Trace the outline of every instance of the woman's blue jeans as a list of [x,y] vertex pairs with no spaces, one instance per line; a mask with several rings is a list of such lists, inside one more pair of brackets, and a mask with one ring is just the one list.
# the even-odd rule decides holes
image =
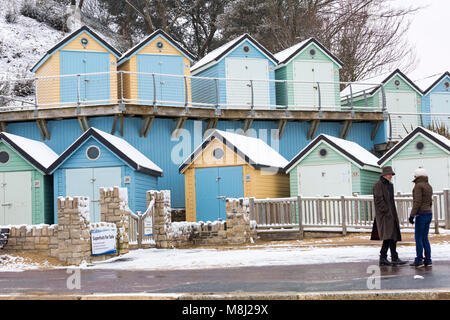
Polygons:
[[[431,263],[431,248],[430,243],[428,239],[428,235],[431,221],[432,221],[432,215],[430,214],[428,215],[417,215],[415,219],[415,232],[416,254],[416,262],[420,262],[424,261],[426,263]],[[425,253],[425,258],[423,257]]]

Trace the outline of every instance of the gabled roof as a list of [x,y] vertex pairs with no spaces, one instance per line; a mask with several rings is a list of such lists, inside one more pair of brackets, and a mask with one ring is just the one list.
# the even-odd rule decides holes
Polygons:
[[83,32],[86,32],[96,39],[101,44],[109,51],[118,58],[119,58],[121,54],[118,50],[113,47],[100,36],[87,26],[83,26],[65,37],[50,49],[46,53],[30,70],[31,72],[35,72],[51,55],[57,51],[64,45],[68,42],[76,37]]
[[52,172],[58,168],[62,163],[86,141],[92,136],[96,139],[125,162],[137,171],[155,176],[162,176],[163,171],[155,164],[139,151],[123,139],[107,133],[92,127],[85,132],[61,154],[59,158],[50,166],[49,171]]
[[447,77],[450,78],[450,72],[446,71],[446,72],[439,76],[430,78],[430,80],[432,81],[428,82],[425,80],[421,81],[423,93],[425,95],[427,94],[437,85],[444,79]]
[[214,139],[218,139],[237,154],[254,168],[258,170],[263,169],[281,171],[288,162],[288,161],[272,148],[260,139],[223,131],[215,129],[204,141],[179,167],[179,172],[183,173],[187,168],[208,145]]
[[379,161],[377,157],[356,143],[324,134],[320,134],[295,156],[284,169],[287,174],[300,161],[316,146],[322,142],[325,142],[342,154],[351,161],[356,163],[359,167],[370,166],[375,168],[379,168],[377,161]]
[[343,66],[343,63],[324,46],[316,39],[311,37],[311,38],[305,40],[297,44],[275,54],[274,55],[277,60],[278,60],[280,65],[289,63],[289,62],[304,50],[312,43],[313,43],[317,46],[329,57],[338,65],[341,67]]
[[58,154],[48,147],[45,143],[4,132],[0,132],[0,140],[4,141],[8,145],[13,149],[37,169],[46,174],[48,173],[48,169],[53,162],[58,158]]
[[254,39],[248,34],[246,33],[226,43],[220,47],[210,52],[191,67],[191,72],[194,72],[202,67],[219,61],[223,58],[231,51],[244,41],[247,40],[260,50],[267,58],[271,60],[276,64],[278,63],[278,60],[265,48]]
[[176,41],[172,37],[162,30],[158,29],[151,34],[139,43],[123,54],[118,61],[118,65],[119,65],[127,60],[132,56],[138,52],[150,42],[157,37],[161,36],[169,42],[191,61],[195,58],[193,54],[183,47]]
[[[402,72],[398,68],[386,76],[384,74],[359,81],[352,85],[353,96],[355,97],[363,95],[363,91],[366,91],[366,95],[372,95],[376,93],[380,89],[381,85],[383,85],[390,81],[395,75],[399,75],[406,82],[415,90],[421,95],[423,94],[422,90],[411,80]],[[350,95],[350,86],[348,86],[341,91],[341,98],[345,97]]]
[[398,143],[379,159],[378,164],[382,165],[383,164],[394,156],[410,141],[415,138],[415,136],[419,133],[426,137],[432,141],[443,149],[450,153],[450,140],[445,137],[423,127],[420,126],[416,128],[406,136]]

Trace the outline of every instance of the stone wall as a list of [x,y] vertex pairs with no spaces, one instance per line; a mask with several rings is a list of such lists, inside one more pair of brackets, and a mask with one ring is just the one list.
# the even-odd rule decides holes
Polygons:
[[[88,262],[106,259],[129,252],[129,239],[128,235],[129,221],[129,213],[127,192],[126,188],[100,188],[101,218],[102,222],[91,224],[89,220],[89,199],[84,197],[58,197],[57,202],[58,225],[33,225],[11,226],[9,239],[7,244],[0,252],[9,252],[13,253],[26,251],[56,258],[66,265],[78,265],[84,261]],[[117,229],[117,254],[95,256],[91,256],[91,241],[90,230],[104,228],[113,227]]]
[[248,199],[227,199],[226,208],[227,221],[201,222],[171,222],[170,197],[170,192],[165,191],[149,191],[147,194],[148,205],[152,199],[155,199],[153,230],[153,235],[157,248],[178,248],[189,247],[197,245],[219,245],[242,244],[252,242],[256,237],[256,225],[251,223],[249,216],[248,203]]

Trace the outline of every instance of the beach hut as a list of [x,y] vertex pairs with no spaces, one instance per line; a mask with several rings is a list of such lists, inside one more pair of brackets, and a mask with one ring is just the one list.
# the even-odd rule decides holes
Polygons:
[[[128,188],[128,203],[131,210],[144,212],[146,208],[146,190],[157,189],[158,177],[162,176],[162,170],[149,159],[123,139],[91,127],[66,149],[51,166],[48,170],[54,175],[54,199],[60,196],[85,196],[90,198],[90,222],[100,222],[99,188],[119,186]],[[55,224],[57,219],[57,214],[55,210]]]
[[433,188],[433,191],[443,191],[444,188],[450,188],[450,140],[443,136],[422,127],[417,127],[386,153],[378,162],[380,166],[392,166],[395,173],[393,180],[395,191],[403,193],[410,194],[414,186],[413,182],[413,171],[419,167],[426,168],[429,177],[429,181]]
[[87,26],[83,26],[66,37],[55,45],[30,69],[39,79],[37,83],[37,101],[39,105],[48,106],[57,106],[63,104],[92,103],[104,104],[109,103],[117,103],[117,73],[117,60],[120,56],[119,52],[109,44],[99,35]]
[[421,89],[403,73],[397,69],[388,75],[385,74],[362,80],[355,84],[346,87],[341,93],[341,102],[342,106],[358,109],[375,110],[381,110],[382,106],[383,96],[382,86],[384,88],[386,108],[389,118],[388,123],[385,127],[387,139],[398,141],[409,132],[421,124],[420,118],[422,93]]
[[214,78],[219,80],[209,79],[193,79],[192,83],[193,99],[193,104],[212,106],[217,105],[223,108],[251,109],[252,105],[256,109],[267,109],[276,105],[275,89],[275,82],[268,82],[275,79],[274,69],[277,64],[276,58],[266,49],[248,34],[243,34],[209,53],[190,68],[193,76]]
[[422,112],[425,113],[437,114],[432,116],[425,115],[422,117],[423,125],[427,126],[433,124],[437,126],[444,125],[450,130],[450,73],[448,71],[440,75],[426,79],[417,82],[423,90],[422,105]]
[[379,178],[381,170],[378,165],[378,158],[371,153],[354,142],[349,141],[323,134],[321,134],[312,141],[291,160],[284,170],[290,176],[290,193],[292,197],[300,195],[303,196],[350,196],[356,194],[366,195],[371,194],[373,185]]
[[289,189],[288,176],[281,172],[283,167],[289,162],[260,139],[223,131],[215,130],[195,150],[182,164],[179,168],[179,172],[185,175],[186,221],[214,221],[219,218],[226,219],[225,212],[225,198],[253,197],[257,198],[278,197],[285,197],[289,195]]
[[53,190],[52,179],[48,172],[48,168],[59,156],[44,143],[1,131],[0,138],[0,225],[17,224],[40,224],[45,223],[49,224],[53,223]]
[[157,30],[121,56],[118,62],[118,69],[125,72],[123,80],[123,90],[124,98],[128,101],[150,104],[157,103],[167,105],[182,106],[191,101],[190,68],[194,58],[192,54],[184,48],[168,34],[161,30]]
[[277,105],[293,107],[315,107],[334,108],[340,106],[340,98],[339,71],[343,66],[342,62],[317,40],[313,38],[309,38],[293,46],[273,55],[280,62],[275,69],[275,74],[276,80],[291,80],[300,82],[277,83]]

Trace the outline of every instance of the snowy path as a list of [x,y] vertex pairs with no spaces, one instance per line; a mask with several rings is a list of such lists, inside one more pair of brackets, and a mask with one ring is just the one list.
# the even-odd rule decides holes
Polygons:
[[[368,261],[373,261],[378,259],[380,247],[376,246],[350,246],[348,247],[308,247],[304,248],[294,247],[275,247],[256,249],[236,249],[228,250],[206,249],[145,249],[135,250],[125,255],[120,257],[119,261],[110,260],[92,265],[84,266],[85,268],[106,269],[149,270],[160,270],[195,269],[229,267],[259,266],[313,264],[338,263]],[[433,261],[450,260],[450,243],[432,245],[432,255]],[[411,260],[415,258],[415,246],[398,246],[399,258]]]

